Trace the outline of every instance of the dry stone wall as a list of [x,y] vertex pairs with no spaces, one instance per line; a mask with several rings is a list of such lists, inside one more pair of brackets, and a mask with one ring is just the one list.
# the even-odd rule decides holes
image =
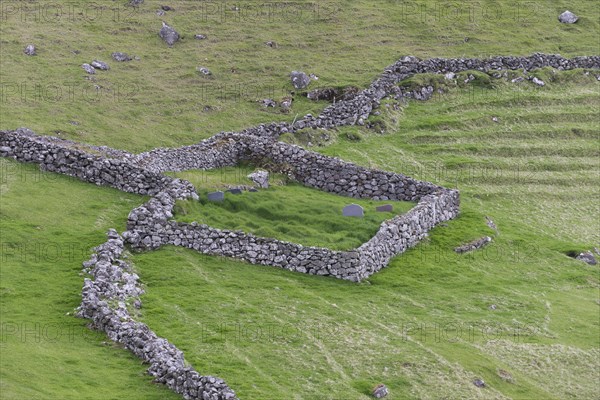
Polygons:
[[[123,344],[150,366],[148,373],[187,399],[220,400],[236,399],[235,393],[220,379],[201,375],[185,364],[182,352],[131,316],[130,307],[140,307],[138,277],[121,257],[126,241],[136,250],[154,249],[167,244],[190,248],[206,254],[234,257],[256,264],[270,265],[298,272],[335,277],[355,281],[367,278],[387,265],[391,258],[417,244],[436,225],[457,216],[459,211],[459,192],[399,174],[369,169],[276,141],[280,135],[309,127],[316,129],[363,123],[382,98],[410,96],[397,86],[398,82],[416,73],[442,73],[468,70],[533,69],[549,66],[561,70],[580,68],[600,68],[600,56],[566,58],[556,55],[535,54],[528,57],[494,57],[487,59],[437,59],[423,60],[408,56],[391,65],[367,88],[352,98],[329,106],[318,116],[307,115],[291,124],[283,123],[264,124],[238,132],[223,132],[197,144],[176,149],[158,149],[136,155],[102,146],[85,145],[57,138],[37,135],[25,128],[0,132],[0,156],[39,164],[42,169],[72,176],[96,184],[154,197],[129,213],[127,229],[122,236],[112,229],[107,242],[100,246],[84,266],[93,279],[85,279],[79,315],[92,321],[93,326],[106,332],[111,339]],[[288,175],[304,185],[345,196],[359,198],[418,201],[417,205],[407,213],[383,222],[374,237],[355,250],[338,251],[301,245],[193,223],[187,224],[171,220],[176,199],[197,198],[195,188],[189,182],[165,176],[162,172],[195,169],[209,169],[236,165],[242,161],[250,162]]]

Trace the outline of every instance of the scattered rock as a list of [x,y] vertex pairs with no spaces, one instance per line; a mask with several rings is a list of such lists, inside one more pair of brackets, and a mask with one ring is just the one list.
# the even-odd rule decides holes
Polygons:
[[581,253],[575,258],[578,260],[585,262],[590,265],[596,265],[597,261],[591,251],[587,251],[582,253]]
[[33,44],[28,44],[24,50],[24,53],[29,56],[32,56],[36,55],[36,49],[34,45]]
[[451,80],[455,78],[455,74],[453,72],[449,72],[444,75],[444,76],[446,80]]
[[260,101],[260,102],[262,106],[267,108],[270,107],[275,107],[277,106],[277,102],[272,99],[268,98]]
[[[489,217],[487,216],[485,217],[486,221],[486,224],[487,226],[497,232],[495,233],[498,234],[499,234],[498,228],[497,227],[493,220]],[[498,122],[497,118],[495,116],[493,119],[494,122]]]
[[494,304],[492,304],[488,307],[490,311],[491,310],[496,310],[497,308],[498,307]]
[[545,86],[545,82],[541,80],[536,77],[533,77],[532,80],[532,82],[539,86]]
[[309,84],[311,79],[308,75],[303,72],[299,71],[292,71],[290,75],[291,79],[291,81],[295,89],[302,89],[306,88]]
[[485,382],[481,379],[475,379],[473,382],[474,385],[480,388],[484,388],[486,386]]
[[266,44],[266,45],[272,48],[278,48],[278,44],[274,41],[268,41],[264,43]]
[[492,117],[492,121],[498,123],[499,121],[497,117]]
[[159,35],[169,46],[173,46],[180,38],[180,36],[176,30],[167,24],[163,21],[162,22],[162,27],[159,33]]
[[164,11],[175,11],[175,9],[169,6],[165,5],[161,5],[161,9]]
[[90,65],[96,69],[105,70],[109,70],[110,68],[106,63],[101,61],[95,60],[93,60]]
[[382,398],[388,395],[389,393],[388,388],[383,384],[379,384],[373,389],[372,393],[373,397],[378,398]]
[[283,111],[285,112],[289,112],[291,108],[293,102],[293,98],[291,97],[284,97],[281,102],[280,105]]
[[131,6],[132,6],[136,7],[140,5],[145,1],[143,0],[130,0],[128,4]]
[[513,83],[518,83],[523,81],[525,79],[522,77],[518,77],[513,79],[510,81]]
[[89,74],[95,74],[96,72],[95,68],[90,65],[91,64],[84,63],[83,65],[82,63],[82,68]]
[[491,237],[487,236],[481,238],[455,248],[454,251],[460,254],[478,249],[486,245],[492,241]]
[[203,34],[197,34],[193,37],[195,37],[195,39],[199,40],[203,40],[207,39],[207,36]]
[[269,186],[269,173],[266,171],[262,170],[258,170],[248,175],[247,177],[251,180],[257,185],[261,188],[268,188]]
[[156,15],[160,17],[164,16],[165,15],[165,11],[161,10],[163,9],[159,9],[156,11]]
[[579,18],[578,16],[568,10],[567,10],[558,16],[558,20],[562,23],[573,24],[577,22]]
[[111,55],[113,59],[119,62],[131,61],[132,59],[128,54],[120,52],[113,52]]
[[210,70],[207,68],[202,66],[198,66],[200,67],[197,67],[197,71],[202,74],[207,76],[212,74]]

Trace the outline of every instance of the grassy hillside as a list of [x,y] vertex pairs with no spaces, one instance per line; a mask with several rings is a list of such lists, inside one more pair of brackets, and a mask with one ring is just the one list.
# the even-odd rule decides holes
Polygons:
[[[170,247],[130,257],[147,288],[141,317],[159,334],[176,344],[199,372],[222,377],[244,399],[367,399],[371,387],[383,381],[390,389],[389,399],[490,398],[539,399],[591,399],[600,397],[596,383],[599,366],[600,268],[574,260],[567,255],[599,246],[599,81],[581,71],[562,73],[536,72],[548,84],[544,87],[495,81],[486,87],[467,85],[430,100],[381,108],[382,115],[371,120],[385,125],[386,134],[357,127],[339,129],[319,151],[364,165],[402,173],[461,190],[461,217],[433,230],[428,240],[396,259],[387,268],[361,284],[292,273]],[[440,1],[329,1],[300,10],[298,3],[281,3],[269,14],[256,14],[257,1],[240,2],[241,14],[217,7],[231,4],[184,1],[167,2],[176,9],[159,18],[155,12],[162,2],[146,0],[138,10],[124,7],[125,0],[104,1],[102,11],[61,0],[62,13],[39,4],[3,1],[0,28],[0,129],[27,126],[40,133],[135,151],[192,143],[218,132],[276,120],[292,121],[296,114],[315,113],[327,104],[310,102],[297,96],[291,113],[263,109],[254,100],[265,97],[282,98],[291,88],[287,74],[297,68],[321,77],[310,86],[364,86],[401,55],[453,57],[503,54],[525,55],[538,51],[570,56],[599,53],[599,5],[591,1],[526,2],[478,1],[452,9]],[[71,315],[80,300],[81,264],[111,226],[123,231],[128,211],[147,199],[86,184],[2,159],[0,163],[0,319],[0,399],[178,399],[162,386],[152,384],[139,360]],[[224,226],[270,231],[287,227],[251,213],[258,205],[248,203],[246,220],[220,213]],[[487,248],[471,254],[455,255],[452,247],[494,232],[485,225],[485,215],[492,218],[501,232]],[[258,194],[286,196],[296,211],[307,197],[304,189],[292,186]],[[157,35],[162,18],[185,36],[171,49]],[[95,58],[111,65],[89,80],[80,65]],[[230,182],[228,178],[207,174],[196,184],[202,192]],[[576,25],[558,24],[556,16],[567,8],[582,17]],[[140,56],[140,60],[118,63],[109,58],[114,50]],[[27,43],[37,44],[38,56],[29,58],[21,53]],[[208,79],[196,74],[196,66],[207,66],[214,74]],[[320,240],[317,217],[307,240]],[[488,385],[479,390],[471,382],[479,377]],[[195,33],[207,34],[208,40],[194,40]],[[275,39],[278,49],[263,45]]]
[[[315,73],[320,79],[310,86],[365,86],[387,66],[403,55],[410,54],[420,57],[484,57],[490,55],[527,55],[533,52],[559,53],[566,57],[598,53],[599,5],[595,1],[511,2],[484,0],[476,2],[404,1],[385,0],[352,2],[344,0],[317,2],[221,2],[169,1],[174,10],[160,17],[155,14],[163,1],[147,0],[138,8],[125,7],[126,0],[107,0],[84,5],[66,1],[24,3],[4,0],[0,39],[2,102],[7,112],[2,115],[2,127],[27,126],[36,131],[102,145],[110,145],[132,151],[194,143],[223,130],[238,130],[258,123],[279,120],[292,121],[296,114],[315,113],[326,105],[307,102],[305,98],[296,96],[291,114],[264,109],[255,101],[269,96],[279,100],[292,90],[288,75],[292,69]],[[171,49],[157,36],[163,19],[184,35]],[[95,59],[106,61],[112,69],[88,76],[80,66]],[[576,25],[559,24],[556,16],[567,8],[582,17]],[[125,52],[140,59],[121,64],[111,59],[111,52]],[[29,42],[38,46],[38,57],[27,57],[21,52]],[[208,67],[213,73],[210,77],[201,76],[195,69],[200,66]],[[266,41],[277,41],[277,49],[266,46]],[[197,33],[208,35],[206,40],[193,39]],[[237,5],[240,11],[230,10]]]

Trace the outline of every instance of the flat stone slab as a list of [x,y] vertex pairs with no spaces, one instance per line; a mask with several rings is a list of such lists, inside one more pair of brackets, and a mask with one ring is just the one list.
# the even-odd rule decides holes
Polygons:
[[343,216],[350,217],[360,217],[360,218],[364,217],[364,208],[359,205],[355,204],[351,204],[343,208]]
[[252,192],[258,192],[258,190],[254,188],[251,188],[247,191]]
[[220,202],[224,200],[224,192],[220,191],[218,191],[214,192],[208,193],[208,200],[211,201],[216,202]]
[[376,207],[376,211],[379,212],[389,212],[393,211],[393,207],[391,204],[387,204],[385,205],[384,205]]
[[227,192],[231,193],[232,194],[237,195],[242,194],[242,190],[238,188],[235,188],[227,190]]

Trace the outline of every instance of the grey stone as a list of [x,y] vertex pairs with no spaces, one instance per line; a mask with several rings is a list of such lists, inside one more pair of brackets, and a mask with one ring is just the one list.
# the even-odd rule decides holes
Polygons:
[[277,102],[272,99],[267,98],[262,100],[261,103],[263,107],[275,107],[277,106]]
[[532,82],[539,86],[545,86],[545,82],[541,80],[536,77],[533,77],[532,80]]
[[7,153],[11,151],[11,148],[7,146],[1,146],[0,148],[0,152],[2,152]]
[[194,37],[199,40],[203,40],[207,39],[207,36],[203,34],[196,34]]
[[217,192],[212,192],[208,193],[208,200],[211,201],[215,202],[219,202],[224,200],[224,192],[220,191],[215,191]]
[[198,66],[200,67],[197,67],[197,71],[202,74],[205,75],[210,75],[212,74],[210,70],[207,68],[202,66]]
[[480,388],[484,388],[486,386],[485,382],[481,379],[475,379],[473,382],[474,385]]
[[349,205],[344,207],[343,210],[343,216],[350,217],[364,217],[364,208],[359,205],[355,204],[351,204]]
[[25,47],[24,52],[27,55],[32,56],[36,55],[36,49],[34,45],[32,44],[30,44]]
[[290,75],[291,81],[295,89],[302,89],[306,88],[309,84],[311,80],[309,76],[303,72],[299,71],[292,71]]
[[376,211],[381,212],[391,212],[393,211],[393,207],[391,204],[387,204],[385,205],[384,205],[376,207]]
[[234,189],[229,189],[228,192],[232,194],[237,195],[242,194],[242,190],[238,188],[232,188]]
[[265,42],[266,45],[272,48],[277,48],[278,46],[278,44],[274,41],[269,41]]
[[132,59],[127,53],[119,52],[113,52],[111,55],[113,59],[119,62],[131,61]]
[[159,30],[159,35],[170,47],[174,45],[180,38],[180,36],[178,32],[172,27],[167,24],[163,21],[162,22],[162,27],[160,31]]
[[250,179],[257,185],[261,188],[268,188],[269,186],[269,174],[268,172],[263,170],[259,170],[252,173],[247,176]]
[[247,190],[250,192],[258,192],[258,190],[254,188],[251,188]]
[[143,0],[129,0],[129,5],[132,6],[136,7],[140,5],[145,1]]
[[587,252],[580,253],[576,258],[578,260],[585,262],[590,265],[596,265],[597,261],[591,251],[587,251]]
[[92,66],[96,69],[105,70],[109,70],[110,68],[106,63],[101,61],[95,60],[94,59],[91,63]]
[[577,22],[579,18],[578,16],[568,10],[567,10],[558,16],[558,20],[562,23],[573,24]]
[[164,11],[175,11],[175,9],[167,5],[161,5],[161,9]]
[[85,63],[83,65],[82,63],[82,68],[89,74],[95,74],[96,72],[95,68],[89,64]]
[[379,384],[373,389],[372,393],[373,397],[378,398],[378,399],[386,397],[389,393],[389,391],[387,387],[383,384]]

